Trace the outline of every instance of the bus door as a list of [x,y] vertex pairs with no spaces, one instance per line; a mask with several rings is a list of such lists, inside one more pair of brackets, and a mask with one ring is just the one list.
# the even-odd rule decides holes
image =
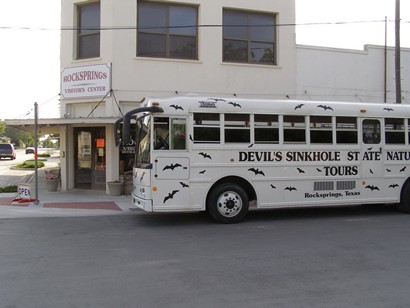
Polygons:
[[154,119],[153,143],[154,147],[153,152],[153,168],[154,174],[152,186],[158,187],[154,193],[154,202],[153,206],[154,210],[160,210],[164,208],[168,208],[185,206],[189,207],[191,200],[190,193],[191,193],[189,177],[190,173],[190,162],[187,147],[186,126],[187,118],[180,118],[156,117]]
[[361,178],[383,178],[383,153],[381,133],[381,119],[362,119],[361,126],[362,135],[361,138]]

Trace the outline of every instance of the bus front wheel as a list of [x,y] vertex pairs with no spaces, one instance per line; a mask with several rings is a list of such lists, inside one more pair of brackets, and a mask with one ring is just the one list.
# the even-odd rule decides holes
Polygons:
[[249,206],[249,200],[247,194],[242,187],[236,184],[226,183],[213,189],[210,194],[207,203],[207,210],[211,217],[216,221],[220,223],[235,223],[239,222],[243,220],[247,214]]

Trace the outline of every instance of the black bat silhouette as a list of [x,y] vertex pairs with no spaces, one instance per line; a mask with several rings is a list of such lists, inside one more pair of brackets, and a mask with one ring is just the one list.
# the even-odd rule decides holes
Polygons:
[[371,151],[372,149],[372,147],[368,148],[367,147],[367,151]]
[[386,169],[387,172],[391,172],[391,170],[390,169]]
[[322,172],[322,170],[318,168],[315,169],[319,172]]
[[192,135],[189,135],[189,139],[193,142],[194,141]]
[[187,185],[187,184],[183,182],[179,182],[182,186],[184,188],[189,187],[189,185]]
[[227,103],[233,105],[233,107],[237,107],[241,108],[241,105],[237,103],[233,102],[231,102]]
[[289,186],[284,189],[285,190],[293,191],[293,190],[297,191],[298,190],[294,187]]
[[392,188],[399,187],[399,185],[397,184],[392,184],[388,186],[390,187],[388,188]]
[[301,173],[305,173],[305,171],[300,168],[297,168],[298,172]]
[[389,112],[392,111],[394,111],[394,109],[390,108],[386,108],[388,107],[382,109],[385,110]]
[[204,157],[204,158],[208,158],[212,160],[211,156],[209,154],[202,152],[201,152],[198,154]]
[[373,169],[369,169],[370,173],[373,174],[374,174],[372,170]]
[[200,174],[205,174],[206,170],[203,170],[198,173]]
[[261,175],[265,176],[264,172],[259,170],[260,169],[250,168],[249,167],[248,171],[251,171],[255,173],[255,175],[261,174]]
[[371,191],[376,190],[380,191],[380,189],[376,186],[372,185],[368,185],[364,188],[367,188],[371,190]]
[[214,100],[216,102],[220,101],[225,102],[227,101],[225,99],[215,98],[208,98],[208,100]]
[[179,110],[184,110],[181,106],[172,104],[173,105],[168,106],[174,108],[176,110],[181,109]]
[[142,182],[145,175],[145,172],[143,172],[140,178],[140,182]]
[[400,168],[400,172],[404,172],[406,170],[406,166],[404,166],[401,170]]
[[295,108],[294,110],[300,109],[305,105],[303,104],[298,104]]
[[276,187],[274,185],[270,184],[271,188],[276,189]]
[[333,108],[325,105],[319,105],[316,107],[321,108],[325,110],[332,110],[333,112]]
[[167,200],[172,199],[173,199],[174,195],[180,191],[178,190],[173,190],[172,192],[168,194],[169,195],[165,197],[163,201],[164,204]]
[[247,147],[250,148],[254,147],[253,146],[253,144],[251,144]]
[[163,168],[163,171],[169,169],[173,170],[178,167],[182,167],[182,165],[178,163],[173,164],[169,165],[168,165]]

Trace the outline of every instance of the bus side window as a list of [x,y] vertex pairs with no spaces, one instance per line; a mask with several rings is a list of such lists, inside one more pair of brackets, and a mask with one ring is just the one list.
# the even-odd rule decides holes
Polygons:
[[362,126],[363,138],[363,143],[368,144],[379,144],[381,140],[380,139],[380,124],[379,120],[363,120]]
[[180,118],[175,118],[171,119],[171,149],[176,150],[182,150],[186,149],[186,119]]
[[154,120],[154,149],[157,150],[168,150],[169,148],[169,118],[161,117],[155,117]]

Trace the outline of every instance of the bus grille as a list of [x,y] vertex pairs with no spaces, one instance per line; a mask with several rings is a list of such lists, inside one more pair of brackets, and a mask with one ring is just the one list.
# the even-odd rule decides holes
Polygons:
[[334,190],[334,182],[330,181],[326,182],[314,182],[314,190],[316,191],[333,190]]
[[337,190],[349,190],[357,188],[355,186],[356,181],[338,181],[336,187],[337,185]]

